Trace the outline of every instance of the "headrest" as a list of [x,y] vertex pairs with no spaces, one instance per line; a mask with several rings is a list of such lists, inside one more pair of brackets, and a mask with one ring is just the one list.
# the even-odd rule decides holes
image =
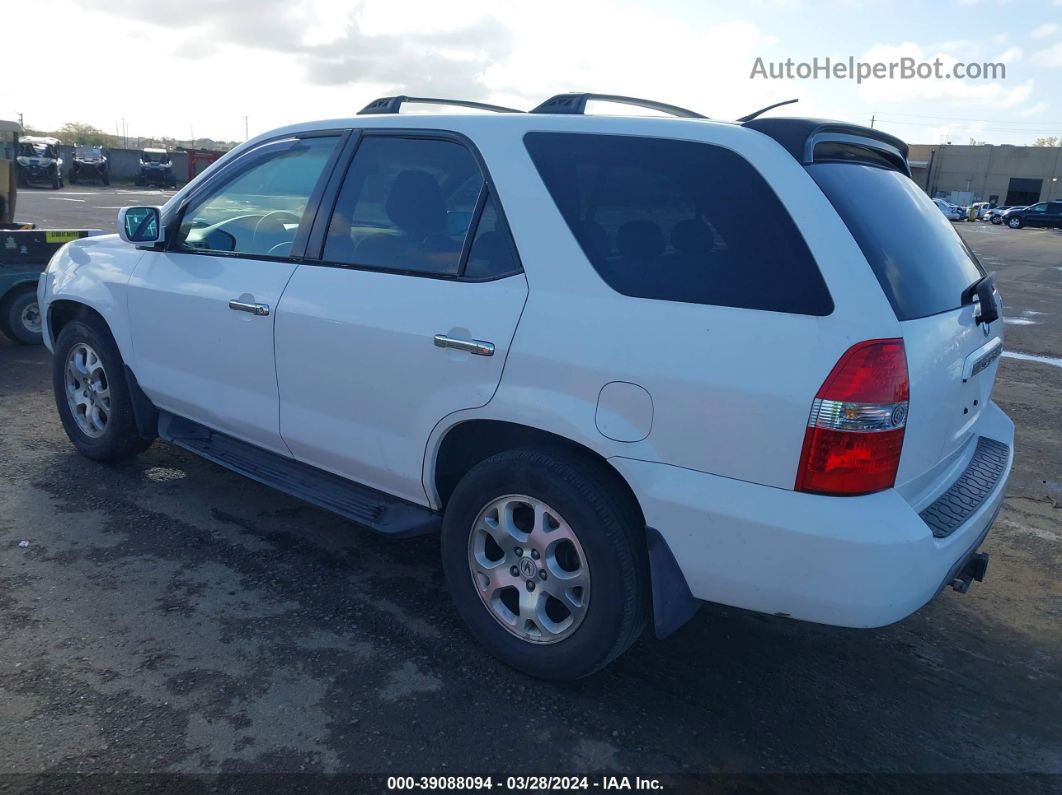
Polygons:
[[656,223],[646,220],[635,220],[624,223],[617,231],[617,247],[621,255],[628,258],[639,259],[647,259],[656,257],[663,253],[666,247],[665,237],[661,229]]
[[409,169],[399,173],[392,184],[385,206],[386,213],[393,223],[411,236],[422,238],[430,234],[445,233],[446,225],[446,215],[445,202],[442,191],[435,179],[426,171]]

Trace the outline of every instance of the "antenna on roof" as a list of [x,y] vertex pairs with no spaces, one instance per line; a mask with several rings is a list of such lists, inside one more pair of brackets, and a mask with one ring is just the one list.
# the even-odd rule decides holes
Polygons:
[[795,98],[768,105],[736,120],[741,123],[750,121],[756,118],[765,112],[784,105],[795,103],[799,100]]

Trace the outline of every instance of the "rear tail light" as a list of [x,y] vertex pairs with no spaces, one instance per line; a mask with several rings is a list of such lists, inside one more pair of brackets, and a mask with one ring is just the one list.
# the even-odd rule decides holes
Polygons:
[[861,342],[851,347],[832,370],[814,399],[805,436],[795,488],[799,491],[842,496],[860,495],[887,489],[894,485],[902,447],[909,400],[908,372],[903,341],[899,338]]

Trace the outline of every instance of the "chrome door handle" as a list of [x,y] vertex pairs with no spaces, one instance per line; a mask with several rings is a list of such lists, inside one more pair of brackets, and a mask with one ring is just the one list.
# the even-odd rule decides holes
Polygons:
[[259,316],[268,316],[270,313],[270,308],[268,304],[264,304],[243,302],[233,299],[228,302],[229,309],[247,312]]
[[477,355],[486,356],[493,356],[495,349],[494,343],[478,340],[467,340],[450,337],[442,334],[436,334],[434,337],[434,345],[438,347],[450,348],[467,352]]

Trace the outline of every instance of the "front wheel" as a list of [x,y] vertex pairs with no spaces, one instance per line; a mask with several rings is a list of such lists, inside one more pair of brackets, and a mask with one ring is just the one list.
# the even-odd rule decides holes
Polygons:
[[1013,229],[1018,229],[1022,228],[1023,224],[1023,220],[1019,217],[1014,217],[1009,219],[1007,223],[1008,226]]
[[478,641],[502,661],[531,676],[558,681],[572,680],[592,674],[620,655],[635,641],[645,626],[649,601],[645,530],[636,506],[602,464],[560,448],[524,448],[500,453],[475,466],[458,484],[445,511],[442,534],[442,558],[447,581],[458,612]]
[[32,289],[23,289],[11,296],[3,303],[2,314],[0,314],[0,329],[9,337],[15,341],[23,344],[31,345],[42,344],[42,332],[41,317],[37,301],[36,292]]
[[999,225],[1003,222],[1002,221],[1001,217],[997,215],[998,216],[993,216],[989,219],[993,225]]
[[60,188],[61,184],[61,180],[58,167],[53,170],[51,177],[51,187],[56,190]]
[[120,353],[103,321],[91,319],[69,321],[58,336],[52,361],[54,395],[59,415],[68,437],[81,454],[99,461],[120,461],[144,451],[152,443],[138,435]]

